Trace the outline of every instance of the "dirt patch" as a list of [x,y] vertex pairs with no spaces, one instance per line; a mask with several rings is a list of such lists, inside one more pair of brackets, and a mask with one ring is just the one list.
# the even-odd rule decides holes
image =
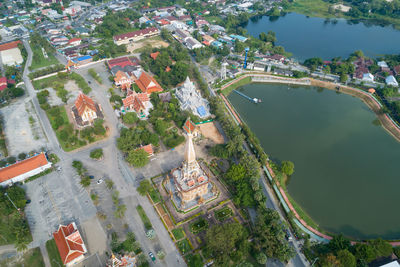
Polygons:
[[205,137],[211,139],[214,143],[218,144],[222,144],[224,143],[224,139],[220,132],[218,130],[214,123],[215,122],[207,122],[209,123],[200,124],[199,127],[201,134]]
[[95,217],[94,217],[89,220],[81,224],[82,231],[82,235],[83,235],[85,239],[85,243],[88,248],[89,254],[93,255],[97,253],[100,257],[101,258],[105,260],[106,257],[105,252],[107,249],[107,239],[106,234],[100,224],[97,218]]
[[160,203],[154,206],[162,219],[167,227],[168,229],[172,229],[174,226],[174,225],[171,219],[167,213],[165,211]]
[[127,52],[131,53],[139,49],[148,45],[152,45],[150,46],[154,48],[164,47],[168,47],[169,45],[168,43],[164,41],[158,36],[155,37],[147,39],[127,45]]
[[6,138],[8,152],[10,156],[16,156],[20,153],[24,152],[25,153],[32,151],[37,151],[46,146],[46,139],[42,129],[37,115],[29,98],[23,98],[1,109],[0,111],[4,119],[4,130]]
[[65,89],[69,92],[69,100],[68,98],[67,104],[74,104],[74,103],[80,92],[80,90],[78,86],[75,81],[71,80],[70,80],[64,85]]

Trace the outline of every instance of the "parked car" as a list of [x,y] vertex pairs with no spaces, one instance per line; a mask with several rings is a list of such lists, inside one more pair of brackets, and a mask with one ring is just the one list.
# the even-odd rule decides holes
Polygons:
[[101,184],[103,181],[103,179],[99,179],[97,182],[97,184]]
[[94,176],[92,175],[89,176],[90,179],[94,179]]
[[148,253],[148,254],[152,261],[154,262],[156,259],[153,253],[151,252]]
[[287,229],[285,229],[285,234],[286,238],[288,241],[292,241],[293,239],[293,237],[291,235],[289,230]]

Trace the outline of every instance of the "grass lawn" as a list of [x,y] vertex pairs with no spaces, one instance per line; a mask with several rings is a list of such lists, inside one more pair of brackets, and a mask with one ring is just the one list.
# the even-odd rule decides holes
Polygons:
[[322,1],[324,0],[297,0],[293,2],[292,2],[287,10],[287,11],[300,13],[306,15],[310,16],[323,17],[334,17],[334,15],[330,14],[328,10],[330,4],[327,2]]
[[208,228],[209,225],[207,221],[203,218],[199,218],[198,220],[190,224],[190,231],[194,234],[196,234]]
[[39,247],[28,250],[26,251],[25,251],[22,257],[23,258],[18,259],[18,261],[16,257],[9,258],[4,260],[0,262],[0,266],[4,266],[23,267],[27,266],[44,267],[45,265]]
[[54,82],[59,82],[63,84],[64,85],[70,80],[74,80],[79,88],[81,89],[83,93],[88,94],[91,90],[90,86],[88,84],[84,78],[80,75],[76,73],[72,72],[73,73],[65,74],[67,73],[62,73],[62,77],[60,79],[60,75],[56,75],[42,79],[33,81],[32,83],[35,89],[39,90],[47,88],[52,87]]
[[176,240],[178,240],[182,239],[185,235],[185,234],[182,228],[175,228],[177,229],[173,229],[172,232],[173,235]]
[[223,221],[228,218],[232,216],[232,209],[227,206],[226,206],[214,212],[215,216],[217,220],[222,222]]
[[187,238],[186,238],[182,240],[178,242],[177,241],[177,245],[182,254],[186,254],[187,252],[191,251],[192,248],[191,247]]
[[41,47],[37,46],[31,46],[31,47],[33,54],[32,63],[30,67],[31,70],[34,70],[39,68],[46,67],[51,65],[58,64],[59,62],[52,53],[47,53],[48,57],[49,58],[45,58],[42,51]]
[[60,80],[56,74],[55,76],[53,76],[45,78],[38,80],[32,81],[32,83],[35,89],[38,90],[44,89],[51,86],[51,84],[55,81],[60,81]]
[[141,205],[138,205],[137,208],[136,208],[146,229],[148,230],[152,228],[152,225],[143,208]]
[[46,248],[48,253],[51,266],[54,267],[64,266],[61,260],[61,258],[57,247],[54,239],[53,239],[46,241]]
[[184,257],[188,266],[189,267],[202,267],[203,265],[203,261],[200,255],[198,253],[196,254],[188,254]]
[[251,77],[246,77],[239,81],[234,84],[231,85],[226,88],[221,92],[226,96],[230,94],[232,90],[236,89],[241,86],[242,86],[251,82]]
[[153,202],[155,204],[159,203],[161,200],[159,194],[155,189],[151,189],[148,193],[149,193],[149,195]]

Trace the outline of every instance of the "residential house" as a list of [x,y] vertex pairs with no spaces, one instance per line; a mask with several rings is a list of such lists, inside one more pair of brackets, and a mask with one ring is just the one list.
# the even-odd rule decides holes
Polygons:
[[103,118],[103,116],[100,105],[96,104],[91,98],[81,92],[80,92],[71,111],[74,118],[78,126],[87,126],[92,124],[95,119],[99,118]]
[[68,267],[75,265],[80,262],[84,259],[84,254],[87,253],[87,249],[84,243],[79,231],[76,226],[75,221],[66,226],[62,225],[59,226],[58,230],[53,233],[53,236],[61,258],[62,264]]
[[148,28],[141,30],[136,31],[123,34],[117,35],[113,37],[114,41],[114,43],[118,45],[127,44],[138,41],[142,39],[147,38],[161,34],[160,33],[160,32],[157,28],[153,27],[152,28]]
[[231,34],[230,36],[229,34],[230,37],[241,42],[243,42],[247,41],[248,38],[243,36]]
[[9,83],[10,84],[15,84],[15,81],[11,79],[9,80],[5,77],[0,77],[0,91],[2,91],[6,89]]
[[84,56],[83,56],[72,59],[72,60],[77,66],[77,67],[88,64],[89,63],[93,61],[93,60],[92,56],[88,55]]
[[388,68],[389,67],[385,61],[380,61],[376,64],[380,67],[383,68]]
[[154,153],[153,148],[151,144],[147,144],[149,145],[141,146],[140,149],[143,149],[147,154],[148,152],[148,155],[149,157],[153,155]]
[[194,49],[203,47],[203,45],[197,40],[192,37],[189,37],[185,39],[185,43],[188,49],[192,50]]
[[385,81],[387,85],[391,86],[398,87],[398,83],[394,76],[392,75],[390,75],[386,77]]
[[369,73],[364,73],[362,77],[362,80],[368,82],[374,82],[374,77],[371,73],[367,72]]
[[74,46],[80,45],[82,40],[81,38],[73,38],[69,40],[68,43],[69,45]]
[[1,168],[0,169],[0,186],[8,186],[13,184],[17,182],[21,182],[50,168],[53,163],[49,162],[44,152],[41,153],[34,156],[18,162],[14,164]]
[[208,46],[210,46],[213,41],[215,41],[215,39],[209,35],[203,35],[202,38],[203,38],[203,42],[202,43]]

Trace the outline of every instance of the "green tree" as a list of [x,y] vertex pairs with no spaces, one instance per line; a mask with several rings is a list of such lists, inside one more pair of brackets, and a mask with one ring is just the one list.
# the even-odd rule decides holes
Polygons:
[[[211,254],[217,265],[222,266],[226,266],[230,265],[231,260],[236,259],[237,254],[240,253],[246,258],[248,251],[248,242],[247,240],[248,234],[245,228],[240,224],[236,222],[232,223],[228,223],[221,225],[215,225],[207,230],[205,238],[206,250]],[[242,259],[238,260],[241,261]]]
[[338,259],[342,266],[347,267],[355,267],[356,265],[356,259],[354,255],[346,249],[338,251],[337,255],[337,259]]
[[291,176],[294,172],[294,163],[290,161],[283,161],[282,163],[281,170],[283,173],[289,176]]
[[334,235],[332,239],[330,241],[328,245],[328,246],[332,252],[336,253],[341,250],[348,250],[352,247],[351,246],[350,240],[345,237],[341,234],[337,235]]
[[348,79],[348,75],[344,73],[340,74],[340,81],[341,83],[345,83]]
[[393,252],[393,248],[392,248],[391,244],[384,240],[380,238],[378,239],[377,239],[369,241],[369,244],[374,248],[376,253],[376,257],[386,257],[390,256]]
[[354,246],[355,253],[355,257],[359,260],[366,261],[364,262],[369,263],[372,261],[376,258],[376,254],[374,249],[372,246],[368,244],[359,243]]
[[97,148],[99,149],[95,149],[90,152],[90,157],[94,159],[99,159],[103,157],[103,152],[102,148]]
[[226,174],[226,177],[231,180],[237,182],[235,181],[239,181],[242,179],[246,176],[246,170],[242,164],[236,164],[238,165],[232,164],[234,165],[231,165]]
[[265,265],[267,261],[267,256],[263,253],[261,252],[256,255],[256,259],[259,264]]
[[148,164],[149,161],[148,154],[144,149],[137,149],[130,152],[129,153],[126,159],[131,165],[138,168],[143,167]]
[[126,113],[123,117],[123,122],[127,124],[131,124],[136,123],[139,119],[136,114],[137,113],[131,112]]
[[81,178],[81,182],[80,182],[83,187],[87,187],[89,186],[91,181],[90,182],[90,178],[89,176],[85,176]]
[[137,192],[138,191],[140,195],[145,196],[152,188],[152,186],[149,180],[146,179],[141,181],[139,187],[137,188]]

